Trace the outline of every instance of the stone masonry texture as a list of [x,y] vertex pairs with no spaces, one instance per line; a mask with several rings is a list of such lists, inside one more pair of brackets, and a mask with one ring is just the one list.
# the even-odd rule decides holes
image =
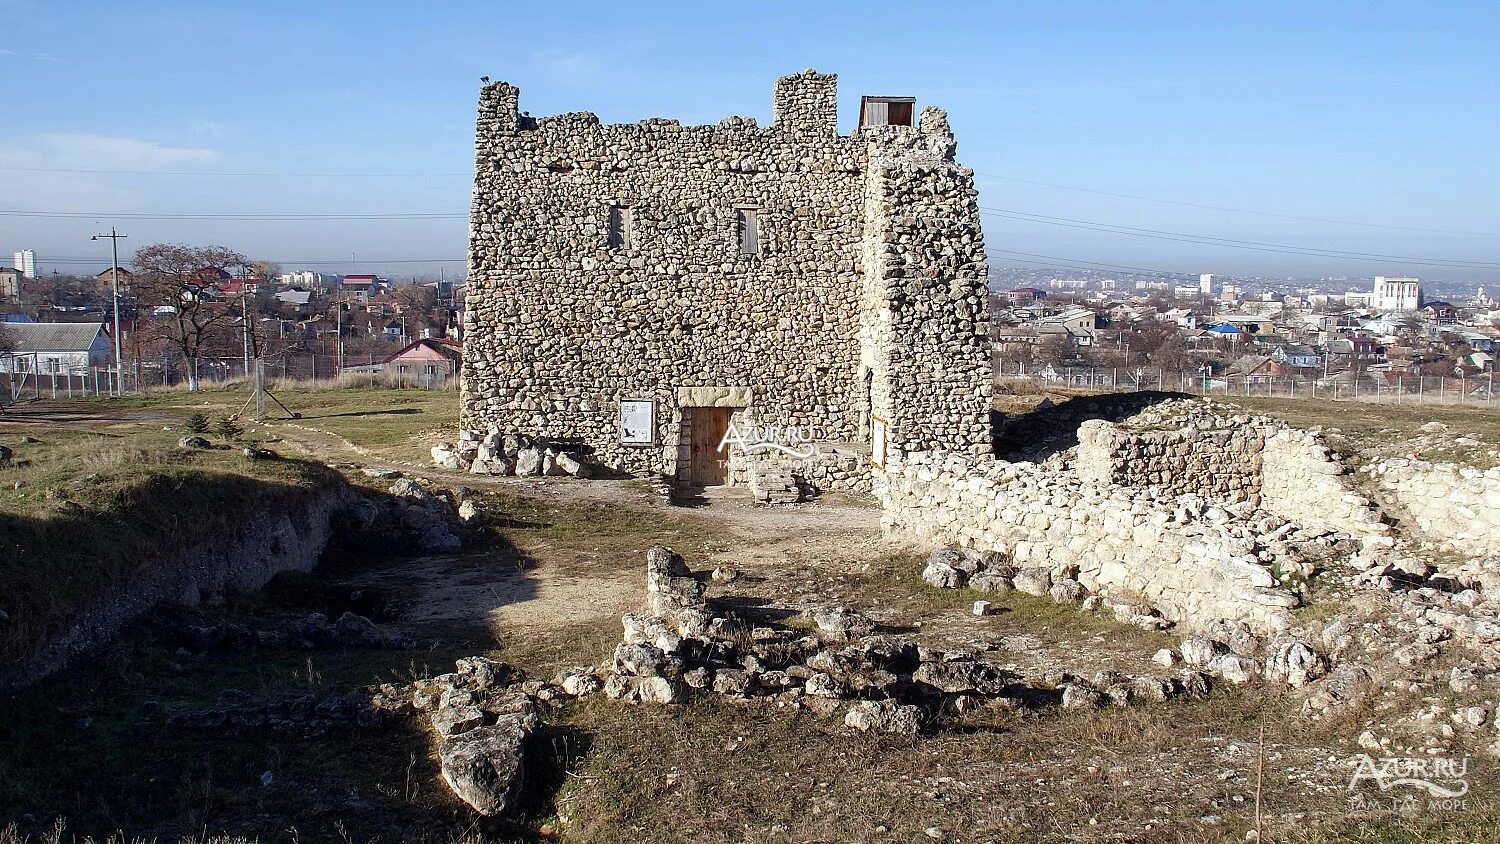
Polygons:
[[[729,407],[734,423],[801,431],[820,442],[869,444],[872,416],[886,421],[891,453],[937,450],[978,456],[990,451],[987,274],[973,173],[955,162],[956,143],[943,111],[925,107],[916,126],[874,126],[838,134],[835,76],[808,71],[779,78],[774,89],[774,125],[762,128],[751,118],[729,117],[715,125],[684,126],[669,118],[606,126],[588,112],[532,119],[520,111],[519,89],[499,81],[480,90],[470,237],[467,330],[462,375],[462,427],[583,441],[600,461],[630,472],[675,473],[685,453],[687,407]],[[635,447],[620,443],[620,404],[627,400],[655,400],[654,443]]]

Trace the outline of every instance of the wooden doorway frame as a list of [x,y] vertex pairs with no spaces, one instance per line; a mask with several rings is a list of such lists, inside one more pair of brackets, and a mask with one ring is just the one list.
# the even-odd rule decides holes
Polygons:
[[689,457],[685,476],[689,484],[707,486],[724,485],[728,483],[728,447],[720,445],[728,430],[733,408],[720,407],[690,406],[682,408],[688,430]]

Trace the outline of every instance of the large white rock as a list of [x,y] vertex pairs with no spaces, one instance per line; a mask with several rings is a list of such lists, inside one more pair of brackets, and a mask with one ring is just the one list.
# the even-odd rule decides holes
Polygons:
[[440,745],[438,751],[442,777],[456,795],[481,815],[492,817],[505,813],[512,805],[520,790],[524,772],[523,750],[525,730],[515,719],[504,719],[494,725],[479,727],[448,737]]

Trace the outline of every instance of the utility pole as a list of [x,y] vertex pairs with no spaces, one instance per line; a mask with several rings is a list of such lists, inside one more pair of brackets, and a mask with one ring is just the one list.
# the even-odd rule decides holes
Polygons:
[[127,237],[127,235],[120,234],[112,227],[109,234],[99,234],[90,238],[95,242],[101,238],[110,238],[112,246],[112,264],[113,326],[115,352],[116,396],[123,396],[123,366],[119,303],[119,280],[118,239]]
[[242,371],[248,380],[250,374],[251,352],[251,328],[249,308],[249,267],[241,269],[242,286],[240,291],[242,316],[242,352],[243,360]]

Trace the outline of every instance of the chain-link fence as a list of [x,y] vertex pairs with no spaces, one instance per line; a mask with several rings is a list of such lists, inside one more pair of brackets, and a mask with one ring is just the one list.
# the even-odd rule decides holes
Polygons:
[[1329,400],[1354,400],[1398,404],[1493,405],[1495,379],[1491,371],[1475,377],[1446,377],[1345,371],[1320,377],[1262,374],[1210,374],[1206,372],[1174,372],[1155,368],[1093,367],[1066,367],[1007,363],[995,365],[996,377],[1002,381],[1025,381],[1041,386],[1085,388],[1112,391],[1161,390],[1208,396],[1252,396]]
[[[187,362],[169,356],[152,360],[127,360],[123,372],[117,373],[113,367],[74,367],[38,372],[26,361],[8,360],[0,356],[0,404],[43,399],[70,399],[138,393],[151,390],[185,388],[189,382]],[[264,359],[265,377],[287,384],[387,387],[401,389],[456,389],[459,382],[451,364],[443,362],[383,363],[383,359],[370,354],[364,357],[282,353]],[[198,385],[208,387],[247,379],[243,357],[204,358],[195,362]]]

